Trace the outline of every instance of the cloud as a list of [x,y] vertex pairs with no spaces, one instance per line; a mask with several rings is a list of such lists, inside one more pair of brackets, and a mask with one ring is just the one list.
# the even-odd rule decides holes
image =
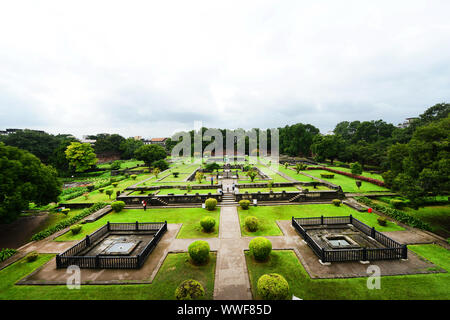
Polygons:
[[397,124],[407,117],[417,115],[433,104],[450,100],[450,21],[447,16],[450,6],[449,1],[319,1],[229,1],[225,2],[205,1],[80,1],[69,3],[46,0],[9,2],[3,5],[0,15],[0,126],[43,129],[53,133],[73,133],[78,136],[102,132],[120,133],[125,136],[141,135],[147,137],[168,136],[178,129],[192,129],[194,121],[202,121],[204,126],[226,128],[278,127],[298,122],[311,123],[327,133],[340,121],[382,119]]

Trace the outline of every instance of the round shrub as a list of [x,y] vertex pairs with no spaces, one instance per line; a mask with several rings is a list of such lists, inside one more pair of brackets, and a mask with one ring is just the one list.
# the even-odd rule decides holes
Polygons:
[[175,298],[178,300],[192,300],[204,296],[205,292],[203,287],[198,281],[191,279],[183,281],[176,289],[175,292]]
[[111,184],[115,189],[118,185],[118,182],[115,182],[111,183]]
[[64,208],[66,209],[62,209],[61,212],[65,215],[66,215],[70,212],[70,208]]
[[334,174],[323,173],[321,174],[320,174],[322,178],[328,179],[332,179],[334,178]]
[[270,241],[266,238],[262,237],[257,237],[253,239],[252,239],[249,244],[249,249],[251,254],[256,260],[261,261],[266,261],[270,254],[272,249],[272,245]]
[[82,225],[77,224],[77,225],[72,226],[70,229],[73,235],[78,234],[79,234],[82,228]]
[[285,278],[281,275],[274,273],[266,274],[262,276],[258,279],[257,286],[258,295],[265,300],[282,300],[289,299],[289,285]]
[[213,230],[214,227],[216,222],[214,218],[209,216],[202,218],[200,222],[201,227],[203,228],[205,232],[209,232]]
[[211,211],[215,210],[215,209],[217,205],[217,200],[213,198],[208,198],[205,202],[205,206],[207,210]]
[[250,205],[250,201],[248,200],[240,200],[239,203],[240,207],[245,210],[248,210]]
[[258,225],[259,221],[258,220],[255,216],[249,216],[245,218],[244,222],[245,226],[249,231],[254,232],[258,229]]
[[28,262],[32,262],[37,260],[39,255],[38,254],[38,253],[34,251],[30,253],[26,256],[26,261]]
[[113,190],[111,189],[106,190],[105,192],[109,197],[111,200],[111,195],[113,194]]
[[125,203],[122,201],[116,201],[111,204],[112,209],[116,212],[120,212],[125,207]]
[[188,252],[191,258],[196,264],[200,264],[204,263],[208,260],[209,256],[210,248],[208,242],[201,240],[197,240],[189,245],[188,250]]
[[377,217],[378,224],[381,226],[386,226],[387,224],[387,219],[383,217],[379,217],[378,219]]
[[341,200],[337,199],[333,199],[332,202],[332,204],[339,207],[341,204]]
[[100,193],[103,193],[105,189],[103,188],[99,188],[101,189],[98,189]]
[[87,185],[86,187],[89,192],[92,192],[94,190],[95,186],[93,185]]
[[137,176],[138,175],[133,175],[135,174],[131,175],[130,177],[132,180],[136,180]]

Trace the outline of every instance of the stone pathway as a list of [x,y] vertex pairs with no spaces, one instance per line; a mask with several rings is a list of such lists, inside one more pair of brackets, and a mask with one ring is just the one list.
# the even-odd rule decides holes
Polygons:
[[223,300],[251,300],[252,297],[244,253],[244,244],[241,240],[240,225],[237,211],[237,207],[222,207],[220,217],[219,238],[220,240],[218,249],[215,280],[214,299]]

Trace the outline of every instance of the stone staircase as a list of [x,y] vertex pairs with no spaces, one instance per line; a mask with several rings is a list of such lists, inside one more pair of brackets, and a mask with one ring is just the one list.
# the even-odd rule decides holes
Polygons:
[[227,192],[223,194],[221,204],[220,202],[220,206],[224,207],[229,206],[237,206],[238,204],[235,199],[235,197],[232,192]]

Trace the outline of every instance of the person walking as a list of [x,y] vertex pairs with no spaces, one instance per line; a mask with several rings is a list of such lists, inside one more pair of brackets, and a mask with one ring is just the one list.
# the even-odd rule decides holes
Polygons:
[[144,199],[142,202],[142,204],[144,211],[146,211],[147,203]]

